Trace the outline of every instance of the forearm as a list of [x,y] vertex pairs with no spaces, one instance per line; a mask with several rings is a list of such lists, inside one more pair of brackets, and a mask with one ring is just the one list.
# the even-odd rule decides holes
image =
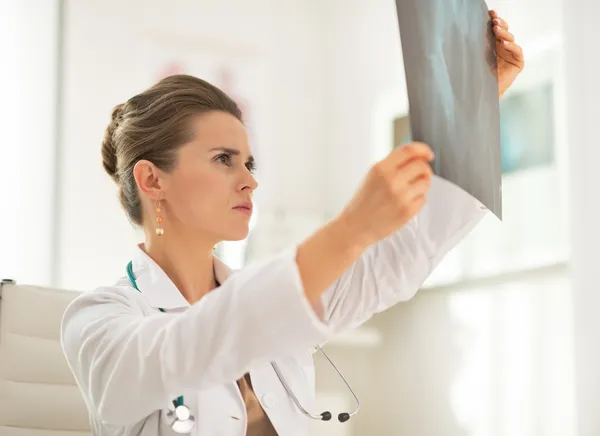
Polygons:
[[468,235],[487,212],[480,202],[460,188],[434,175],[427,203],[416,217],[389,237],[370,246],[360,257],[323,296],[323,320],[333,329],[337,331],[358,326],[374,314],[382,311],[401,301],[406,301],[412,298],[433,270],[443,259],[446,254]]
[[298,246],[296,260],[305,295],[318,312],[321,295],[362,255],[368,244],[364,241],[360,241],[345,218],[341,217],[332,221],[320,229]]

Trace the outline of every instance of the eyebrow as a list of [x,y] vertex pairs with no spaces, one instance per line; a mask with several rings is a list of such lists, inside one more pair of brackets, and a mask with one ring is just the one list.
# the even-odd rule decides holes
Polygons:
[[[216,147],[209,150],[210,152],[217,151],[221,151],[226,152],[232,155],[237,156],[241,154],[239,150],[231,148],[225,147]],[[247,158],[247,162],[255,162],[255,158],[251,155]]]

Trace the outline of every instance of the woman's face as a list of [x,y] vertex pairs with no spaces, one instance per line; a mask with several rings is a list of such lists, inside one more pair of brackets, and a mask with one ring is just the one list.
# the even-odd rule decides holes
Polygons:
[[242,240],[248,235],[250,218],[252,213],[252,195],[258,184],[253,176],[254,160],[251,154],[246,129],[240,121],[228,113],[215,111],[195,118],[192,123],[194,134],[193,140],[180,148],[175,169],[170,173],[162,175],[162,186],[165,235],[169,231],[169,227],[181,234],[200,234],[209,240],[217,242],[224,240]]

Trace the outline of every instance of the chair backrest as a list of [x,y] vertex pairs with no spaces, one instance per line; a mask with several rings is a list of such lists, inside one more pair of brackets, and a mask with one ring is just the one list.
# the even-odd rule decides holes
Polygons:
[[68,304],[78,293],[56,289],[3,283],[0,287],[0,436],[84,436],[91,435],[87,410],[63,355],[60,343],[60,324],[63,312]]

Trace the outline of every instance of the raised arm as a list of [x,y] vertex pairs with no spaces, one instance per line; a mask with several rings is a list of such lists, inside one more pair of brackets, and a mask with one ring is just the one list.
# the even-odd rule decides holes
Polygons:
[[324,320],[337,331],[358,326],[375,314],[384,310],[399,302],[411,299],[435,268],[449,251],[465,238],[488,211],[478,201],[461,189],[446,181],[434,176],[427,201],[418,215],[391,236],[380,241],[365,251],[362,255],[328,290],[322,297]]

